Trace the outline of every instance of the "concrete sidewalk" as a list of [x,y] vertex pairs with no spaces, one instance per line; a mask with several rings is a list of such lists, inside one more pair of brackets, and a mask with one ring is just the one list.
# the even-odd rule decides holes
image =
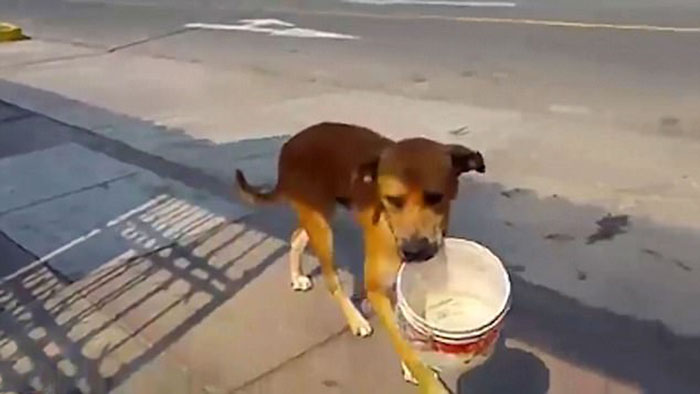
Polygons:
[[[700,324],[691,310],[698,293],[695,247],[699,235],[691,223],[697,215],[694,147],[684,141],[595,128],[581,134],[584,123],[336,87],[264,75],[243,68],[221,69],[134,54],[93,55],[71,60],[45,63],[65,44],[21,43],[32,59],[44,59],[40,65],[6,67],[0,76],[0,192],[0,243],[13,252],[2,287],[0,369],[4,389],[20,392],[27,390],[142,393],[158,392],[335,393],[410,393],[416,390],[402,381],[397,361],[382,331],[364,341],[348,335],[338,309],[320,285],[308,294],[293,293],[287,284],[286,241],[294,225],[290,213],[282,208],[254,212],[231,199],[232,168],[244,168],[255,182],[274,183],[277,151],[288,134],[315,120],[360,120],[396,138],[421,132],[439,140],[479,146],[491,160],[488,178],[464,180],[465,194],[456,202],[452,233],[487,243],[505,259],[513,276],[515,302],[505,333],[506,339],[492,363],[459,382],[463,392],[502,393],[561,393],[696,392]],[[346,217],[337,219],[340,264],[345,285],[357,290],[360,274],[359,235]],[[235,108],[220,102],[232,90],[247,88],[257,95],[242,98]],[[166,75],[190,75],[182,84],[164,83]],[[623,148],[638,159],[620,163],[617,152]],[[468,138],[461,134],[464,119],[469,119]],[[127,77],[115,71],[126,67],[133,71]],[[667,183],[649,185],[649,179],[666,179]],[[227,86],[218,93],[211,93],[211,86]]]
[[[3,151],[0,168],[6,179],[0,225],[2,231],[45,263],[28,262],[3,283],[2,330],[7,334],[1,351],[7,366],[15,365],[2,373],[4,388],[21,392],[31,389],[66,393],[75,387],[84,392],[117,392],[365,393],[409,393],[415,390],[402,381],[396,358],[382,330],[368,340],[355,339],[348,333],[337,308],[320,285],[308,294],[293,293],[288,285],[285,235],[293,228],[289,213],[277,210],[254,214],[235,203],[219,199],[216,185],[200,185],[197,191],[187,185],[197,180],[181,175],[179,181],[163,176],[168,160],[154,166],[113,141],[3,103],[1,132]],[[541,342],[540,335],[565,342],[573,341],[584,361],[590,361],[585,337],[573,338],[592,329],[599,335],[629,336],[622,331],[630,322],[597,318],[580,306],[560,306],[546,293],[516,279],[516,302],[504,343],[491,363],[460,383],[464,392],[568,393],[573,392],[616,393],[639,392],[639,383],[590,369],[560,353],[563,349]],[[571,314],[588,325],[571,331],[568,325],[541,330],[531,327],[544,324],[541,308],[550,309],[544,314]],[[349,224],[342,217],[338,224],[341,234],[349,234]],[[639,345],[650,338],[635,338],[620,347]],[[340,260],[357,258],[344,249]],[[352,287],[352,277],[342,274],[347,287]],[[360,240],[349,238],[343,244],[354,245]]]
[[[589,305],[644,320],[660,320],[679,335],[700,336],[700,320],[692,314],[676,312],[679,305],[686,310],[700,293],[695,245],[698,237],[700,182],[694,170],[698,164],[697,140],[618,129],[595,118],[549,116],[401,96],[380,91],[357,90],[280,75],[270,75],[243,67],[220,67],[148,56],[135,52],[109,54],[0,70],[0,97],[145,153],[198,171],[194,179],[201,179],[228,199],[233,168],[240,167],[257,183],[275,183],[275,157],[286,136],[312,123],[326,120],[357,121],[397,139],[420,134],[447,143],[463,143],[480,149],[490,157],[488,175],[474,180],[485,182],[472,192],[463,193],[456,205],[452,233],[478,240],[499,251],[503,258],[525,268],[518,273],[524,278]],[[53,53],[57,46],[36,41],[28,53]],[[132,70],[126,78],[115,78],[121,68]],[[175,81],[167,75],[188,75],[188,79]],[[181,170],[168,172],[176,180]],[[610,233],[609,242],[598,237]],[[236,94],[253,90],[255,94]]]

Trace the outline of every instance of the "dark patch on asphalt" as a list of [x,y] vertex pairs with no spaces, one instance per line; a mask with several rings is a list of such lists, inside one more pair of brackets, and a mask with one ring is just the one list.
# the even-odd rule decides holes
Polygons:
[[577,278],[579,281],[583,281],[587,280],[588,276],[589,275],[585,272],[580,270],[577,270]]
[[662,119],[661,117],[660,124],[663,126],[677,126],[680,122],[681,121],[677,118],[673,117],[663,117]]
[[511,222],[509,221],[505,221],[502,223],[508,227],[512,227],[515,225]]
[[468,126],[464,126],[450,131],[448,133],[454,136],[463,136],[468,134],[472,131],[470,130],[469,130]]
[[680,119],[672,116],[664,116],[659,121],[659,133],[670,136],[678,136],[684,133],[683,132],[681,125]]
[[505,190],[501,192],[501,195],[507,198],[511,198],[524,193],[527,191],[521,188],[512,188],[514,189]]
[[664,256],[660,253],[654,250],[644,248],[646,249],[642,249],[642,252],[649,255],[654,257],[658,259],[662,259],[663,257]]
[[423,75],[419,74],[412,74],[410,78],[411,82],[416,83],[424,83],[428,81],[428,78]]
[[665,262],[669,262],[673,264],[679,268],[685,270],[683,271],[689,272],[693,270],[691,266],[679,259],[673,258],[672,259],[665,256],[661,253],[655,250],[647,248],[643,248],[642,252],[654,258],[658,261]]
[[598,226],[598,230],[587,238],[587,244],[590,245],[602,241],[608,241],[613,239],[618,235],[626,233],[630,224],[629,217],[628,215],[614,215],[609,214],[595,222]]
[[682,269],[689,272],[692,271],[692,267],[691,267],[682,261],[678,259],[672,259],[671,261],[677,266]]
[[558,233],[552,233],[545,236],[544,239],[552,241],[561,242],[569,242],[575,240],[575,237],[568,234]]
[[327,380],[323,380],[322,383],[325,387],[333,388],[334,387],[338,387],[339,385],[340,384],[336,381],[331,379],[325,379]]
[[466,78],[470,78],[475,76],[476,74],[476,72],[472,70],[465,70],[460,73],[460,75],[461,77]]

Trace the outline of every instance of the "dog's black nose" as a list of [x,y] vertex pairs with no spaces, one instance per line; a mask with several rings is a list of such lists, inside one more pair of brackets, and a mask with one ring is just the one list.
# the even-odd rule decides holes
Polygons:
[[427,238],[423,237],[414,237],[402,242],[400,248],[403,259],[407,262],[419,262],[427,260],[433,257],[438,252],[438,245]]

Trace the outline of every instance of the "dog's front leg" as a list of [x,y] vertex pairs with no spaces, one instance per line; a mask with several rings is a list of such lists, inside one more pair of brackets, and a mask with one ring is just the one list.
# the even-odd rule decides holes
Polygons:
[[424,394],[450,394],[447,389],[431,369],[424,365],[419,358],[416,352],[402,336],[394,316],[394,311],[386,288],[380,284],[370,282],[368,285],[368,298],[381,323],[387,331],[394,347],[402,361],[410,371],[418,383],[420,392]]
[[400,259],[396,251],[395,239],[387,223],[382,217],[375,218],[375,211],[371,208],[358,212],[357,218],[364,230],[365,242],[365,284],[368,298],[375,313],[386,330],[394,347],[402,362],[406,366],[417,382],[421,393],[426,394],[449,394],[449,392],[432,370],[423,364],[419,358],[417,353],[402,336],[395,317],[390,296],[392,287],[401,263]]

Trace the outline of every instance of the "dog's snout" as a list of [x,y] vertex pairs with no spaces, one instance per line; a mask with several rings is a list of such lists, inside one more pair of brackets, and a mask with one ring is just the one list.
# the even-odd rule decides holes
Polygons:
[[407,262],[419,262],[427,260],[433,257],[437,253],[438,247],[437,243],[431,242],[428,238],[422,237],[413,237],[402,242],[400,248],[403,259]]

